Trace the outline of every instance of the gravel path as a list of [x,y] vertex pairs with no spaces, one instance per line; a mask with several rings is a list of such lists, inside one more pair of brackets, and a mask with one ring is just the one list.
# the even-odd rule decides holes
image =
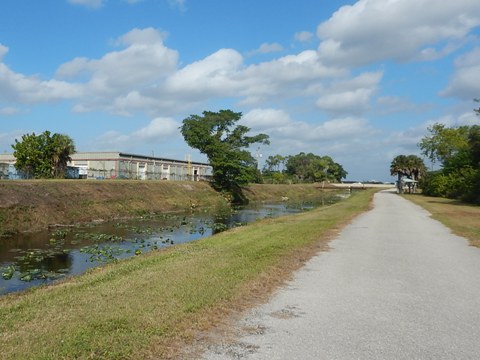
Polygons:
[[428,212],[388,190],[375,194],[374,209],[357,218],[331,243],[332,249],[315,257],[297,272],[293,280],[277,292],[270,302],[251,311],[235,327],[237,335],[234,341],[223,339],[219,344],[210,346],[204,356],[204,360],[229,359],[407,359],[480,359],[480,249],[470,247],[465,239],[455,236],[445,227],[429,217]]

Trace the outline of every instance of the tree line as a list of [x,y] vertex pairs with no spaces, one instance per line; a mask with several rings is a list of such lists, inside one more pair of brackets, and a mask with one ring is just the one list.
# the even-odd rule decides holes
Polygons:
[[[414,155],[400,155],[393,159],[390,170],[392,175],[406,176],[415,180],[419,179],[423,194],[433,196],[437,196],[461,200],[472,203],[480,204],[480,125],[448,127],[443,124],[437,123],[428,128],[429,134],[423,138],[418,145],[423,156],[431,161],[432,168],[436,165],[440,169],[428,171],[422,159]],[[475,114],[480,115],[480,108],[474,110]]]
[[[243,125],[237,125],[243,113],[230,110],[221,110],[217,112],[205,111],[200,115],[191,115],[183,120],[180,131],[188,145],[206,155],[212,168],[212,184],[214,188],[225,193],[235,202],[243,202],[242,186],[252,183],[261,183],[265,181],[275,183],[309,182],[328,181],[341,181],[347,174],[343,167],[328,156],[319,156],[312,153],[301,153],[291,156],[274,155],[268,158],[262,172],[259,168],[258,158],[254,157],[248,149],[253,144],[269,145],[269,136],[265,134],[249,135],[251,129]],[[72,154],[76,151],[74,141],[67,135],[56,133],[52,135],[48,130],[39,135],[34,133],[23,135],[21,141],[16,140],[12,146],[16,160],[16,168],[21,171],[29,178],[65,178],[67,166]]]
[[310,153],[299,152],[299,154],[286,156],[279,155],[269,156],[266,161],[263,171],[263,176],[265,181],[273,183],[292,183],[305,182],[309,183],[326,181],[329,182],[339,182],[346,177],[348,173],[340,164],[335,162],[330,156],[321,156]]

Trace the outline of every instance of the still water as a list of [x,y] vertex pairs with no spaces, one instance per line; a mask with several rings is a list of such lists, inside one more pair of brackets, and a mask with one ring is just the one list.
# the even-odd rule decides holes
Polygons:
[[308,202],[297,203],[263,204],[234,209],[223,209],[212,213],[166,214],[145,216],[141,218],[104,223],[88,226],[56,229],[39,233],[25,234],[16,237],[0,240],[0,295],[22,290],[35,286],[52,282],[65,276],[80,274],[91,268],[172,245],[193,241],[237,226],[241,226],[265,217],[276,217],[305,211],[317,206],[334,203],[342,198],[341,194],[329,194]]

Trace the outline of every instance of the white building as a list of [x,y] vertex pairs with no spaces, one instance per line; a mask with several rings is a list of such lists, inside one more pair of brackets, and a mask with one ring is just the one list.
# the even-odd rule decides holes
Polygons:
[[[72,173],[78,174],[80,178],[97,179],[127,179],[150,180],[191,180],[195,181],[204,180],[211,176],[212,168],[209,164],[197,162],[185,161],[149,156],[118,152],[82,152],[71,155],[72,160],[68,165],[79,170]],[[10,154],[0,154],[0,163],[11,164],[15,162],[15,158]]]

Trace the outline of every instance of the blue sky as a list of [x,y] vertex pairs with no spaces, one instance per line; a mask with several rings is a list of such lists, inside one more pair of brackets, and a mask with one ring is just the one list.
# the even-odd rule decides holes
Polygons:
[[389,164],[398,154],[419,154],[417,144],[433,123],[438,122],[451,126],[479,124],[480,118],[475,116],[473,98],[480,98],[480,2],[476,0],[439,1],[435,0],[362,0],[358,1],[314,0],[280,1],[274,0],[1,0],[0,10],[0,153],[11,152],[11,144],[24,133],[48,131],[71,135],[79,151],[120,151],[171,158],[206,161],[204,156],[186,145],[178,129],[183,119],[192,114],[229,109],[244,113],[241,123],[251,128],[251,134],[262,132],[270,136],[271,146],[261,146],[262,161],[270,155],[295,155],[302,151],[331,156],[349,172],[348,179],[390,181]]

